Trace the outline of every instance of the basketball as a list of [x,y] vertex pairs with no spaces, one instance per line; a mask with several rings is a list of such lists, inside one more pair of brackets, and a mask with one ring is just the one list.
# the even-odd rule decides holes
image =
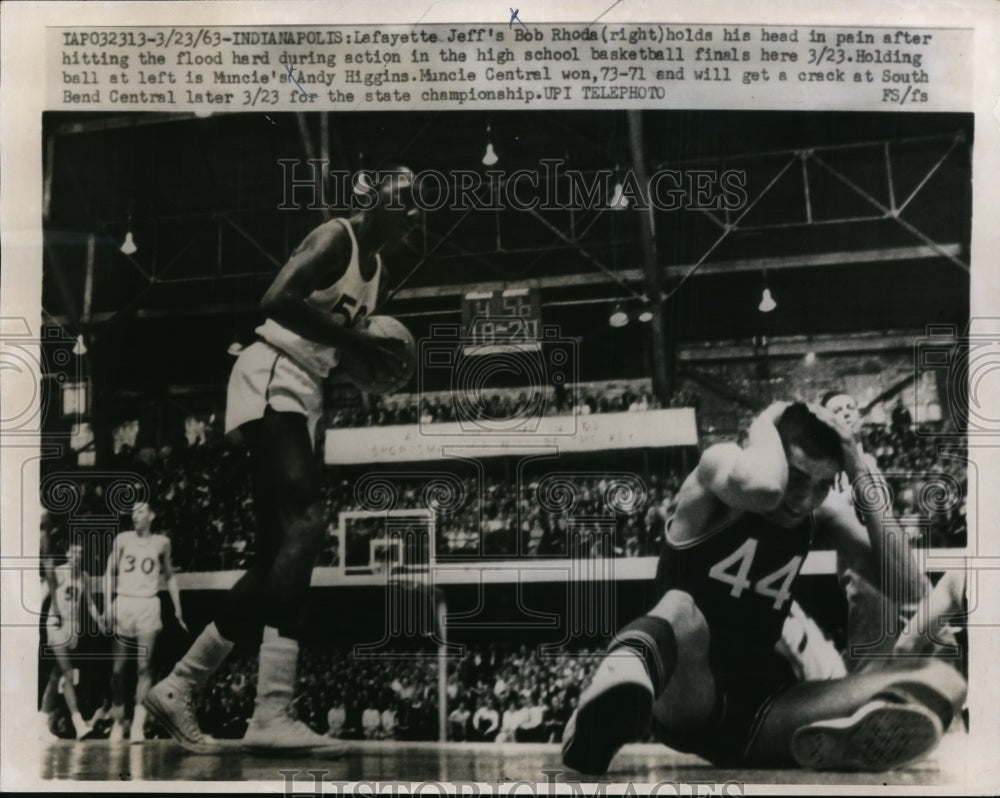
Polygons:
[[348,355],[344,355],[343,368],[357,387],[366,393],[383,394],[392,393],[407,384],[415,371],[416,361],[416,347],[414,338],[406,326],[396,318],[382,315],[370,317],[365,328],[367,332],[379,337],[401,340],[406,344],[405,353],[405,363],[401,365],[387,356],[379,362]]

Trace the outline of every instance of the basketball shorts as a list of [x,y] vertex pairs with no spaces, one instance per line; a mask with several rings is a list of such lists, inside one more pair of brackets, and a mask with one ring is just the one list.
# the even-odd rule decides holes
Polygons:
[[263,341],[257,341],[245,349],[238,357],[228,382],[225,433],[232,437],[237,429],[246,423],[263,417],[265,408],[269,406],[275,411],[299,413],[307,418],[310,439],[314,439],[323,408],[323,394],[321,381],[282,352]]
[[796,677],[789,663],[772,648],[753,647],[729,638],[713,629],[709,655],[710,665],[716,688],[716,700],[711,723],[704,733],[686,741],[685,749],[701,756],[718,766],[739,766],[743,760],[775,698],[796,683]]
[[76,649],[78,642],[78,631],[76,627],[76,619],[72,617],[63,617],[58,619],[55,615],[49,614],[46,624],[47,644],[50,648],[71,651]]
[[135,637],[159,632],[162,628],[161,609],[161,603],[158,596],[146,597],[120,596],[115,599],[114,610],[115,630],[117,637]]

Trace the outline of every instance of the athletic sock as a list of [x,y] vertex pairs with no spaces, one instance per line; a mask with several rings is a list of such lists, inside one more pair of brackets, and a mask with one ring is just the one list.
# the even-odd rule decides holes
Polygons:
[[256,722],[265,723],[283,716],[293,696],[296,677],[299,647],[297,641],[279,635],[275,628],[265,627],[262,643],[260,649],[257,688],[253,718]]
[[666,686],[676,666],[677,660],[677,648],[676,639],[672,628],[666,620],[647,614],[631,622],[617,633],[608,648],[609,652],[625,647],[634,651],[641,657],[652,682],[655,696],[659,696]]
[[146,717],[146,710],[139,704],[135,705],[132,723],[132,731],[131,733],[133,738],[140,737],[144,737],[144,729]]
[[171,674],[197,690],[204,687],[210,677],[221,664],[233,648],[234,644],[222,636],[214,623],[210,623],[202,632],[184,656],[174,667]]

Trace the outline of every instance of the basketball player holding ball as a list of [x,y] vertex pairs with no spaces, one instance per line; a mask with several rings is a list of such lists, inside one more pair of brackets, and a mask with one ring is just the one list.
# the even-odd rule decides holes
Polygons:
[[403,167],[378,173],[379,184],[362,186],[377,202],[349,218],[332,219],[313,230],[291,255],[260,303],[267,319],[256,331],[259,339],[240,354],[231,376],[227,395],[226,433],[249,446],[254,510],[259,528],[255,561],[225,596],[214,618],[167,677],[153,688],[145,702],[149,712],[188,750],[207,753],[217,749],[213,741],[200,730],[192,701],[238,640],[254,641],[263,629],[255,704],[243,746],[256,753],[277,755],[340,754],[344,744],[316,733],[286,713],[295,688],[301,618],[315,560],[325,541],[326,524],[321,497],[321,475],[314,451],[317,425],[322,414],[323,380],[329,376],[383,382],[390,371],[398,384],[406,383],[416,364],[411,341],[376,335],[364,322],[385,289],[386,275],[379,252],[386,244],[404,239],[420,219],[412,198],[413,172]]

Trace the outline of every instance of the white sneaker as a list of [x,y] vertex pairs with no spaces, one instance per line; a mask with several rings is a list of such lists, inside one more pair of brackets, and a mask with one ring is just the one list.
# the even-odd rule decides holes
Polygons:
[[77,740],[82,740],[91,730],[91,726],[78,714],[71,717],[71,721],[75,731]]
[[639,655],[626,648],[620,648],[607,655],[596,671],[590,684],[581,694],[578,708],[570,718],[563,733],[562,760],[567,767],[585,774],[602,774],[606,772],[616,752],[626,743],[640,739],[647,733],[650,726],[654,692],[652,682]]
[[196,753],[214,753],[220,749],[218,742],[201,732],[195,711],[193,692],[180,680],[169,676],[151,688],[143,702],[143,706],[150,716],[166,728],[176,742],[189,751]]
[[791,742],[792,754],[796,761],[804,767],[816,770],[859,770],[879,772],[896,768],[923,757],[936,746],[942,735],[942,724],[937,715],[922,705],[914,703],[892,703],[880,700],[873,700],[863,706],[850,717],[813,723],[796,730]]
[[263,720],[255,716],[250,721],[243,742],[243,747],[250,752],[263,756],[301,756],[309,754],[317,754],[333,758],[343,756],[348,747],[342,742],[313,732],[305,723],[293,719],[282,713],[268,720]]

